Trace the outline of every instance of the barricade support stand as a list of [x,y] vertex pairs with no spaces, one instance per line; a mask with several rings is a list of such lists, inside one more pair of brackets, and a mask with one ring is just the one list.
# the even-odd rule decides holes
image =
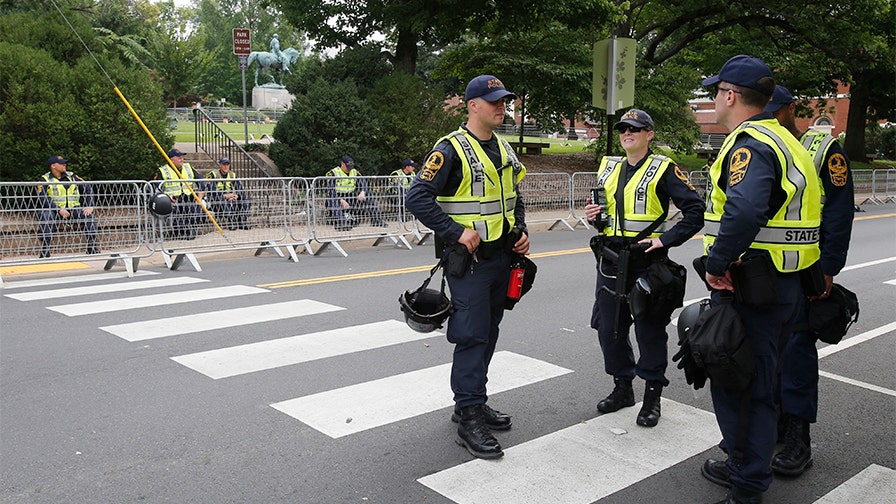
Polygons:
[[284,258],[285,256],[278,246],[274,243],[270,241],[263,241],[256,250],[254,255],[258,256],[265,251],[268,250],[272,251],[278,255],[279,257]]
[[312,255],[317,256],[331,246],[337,250],[344,258],[348,255],[338,242],[334,241],[323,241],[321,247],[314,251]]
[[167,251],[163,251],[163,254],[166,264],[170,270],[177,270],[183,262],[185,258],[189,260],[195,271],[201,272],[202,270],[194,254],[192,253],[172,253]]
[[107,271],[111,270],[118,262],[124,262],[128,277],[133,277],[136,270],[139,264],[139,257],[129,257],[125,254],[112,253],[104,266],[104,270]]
[[565,219],[557,219],[554,223],[549,226],[548,230],[554,230],[554,228],[558,225],[562,224],[566,229],[570,231],[574,231],[574,227],[569,224]]
[[411,245],[406,238],[402,235],[384,235],[377,238],[372,246],[378,246],[382,242],[386,240],[391,241],[393,245],[397,248],[401,248],[403,246],[409,250],[412,249]]

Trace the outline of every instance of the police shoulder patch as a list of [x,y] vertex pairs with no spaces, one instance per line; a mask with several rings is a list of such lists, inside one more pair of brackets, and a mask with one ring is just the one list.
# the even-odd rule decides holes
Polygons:
[[690,190],[696,190],[694,186],[691,183],[686,174],[682,171],[678,165],[675,165],[674,169],[674,173],[677,178],[687,185]]
[[841,187],[846,185],[848,177],[848,167],[846,159],[843,154],[837,152],[830,156],[828,162],[828,169],[831,181],[834,186]]
[[442,152],[438,151],[433,151],[427,159],[424,165],[424,167],[420,174],[420,178],[425,181],[431,182],[444,164],[444,156]]
[[729,159],[729,186],[734,186],[741,182],[744,178],[748,169],[751,157],[751,152],[748,148],[742,147],[735,150],[731,155]]

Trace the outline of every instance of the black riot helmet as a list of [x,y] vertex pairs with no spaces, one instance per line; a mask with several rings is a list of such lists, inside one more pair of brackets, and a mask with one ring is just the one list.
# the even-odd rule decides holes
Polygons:
[[406,322],[411,329],[423,333],[428,333],[442,327],[445,320],[449,317],[453,310],[450,300],[445,293],[445,279],[443,275],[440,291],[426,288],[435,273],[442,265],[441,261],[431,271],[430,275],[418,289],[405,291],[399,298],[400,309],[404,313]]
[[684,308],[679,315],[677,323],[677,327],[679,338],[679,344],[687,340],[691,330],[702,313],[710,309],[710,299],[706,298],[689,305]]
[[152,213],[157,216],[162,217],[166,216],[172,213],[173,209],[172,199],[167,194],[159,192],[151,196],[149,203],[149,208]]

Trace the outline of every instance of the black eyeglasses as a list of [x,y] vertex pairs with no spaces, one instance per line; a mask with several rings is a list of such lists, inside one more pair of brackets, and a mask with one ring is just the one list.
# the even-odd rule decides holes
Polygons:
[[641,132],[644,128],[640,127],[637,127],[629,125],[623,125],[619,127],[618,126],[617,131],[621,134],[625,132],[625,131],[629,131],[632,133],[637,133]]
[[717,94],[719,90],[720,91],[725,91],[725,92],[729,91],[733,92],[737,94],[742,94],[742,92],[731,88],[725,88],[720,86],[718,87],[717,88]]

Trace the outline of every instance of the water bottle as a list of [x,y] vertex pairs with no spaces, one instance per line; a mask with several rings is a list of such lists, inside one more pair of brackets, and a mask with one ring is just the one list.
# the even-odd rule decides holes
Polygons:
[[522,289],[525,272],[525,264],[520,254],[515,254],[511,264],[511,273],[507,293],[507,298],[515,300],[520,300],[522,293]]

